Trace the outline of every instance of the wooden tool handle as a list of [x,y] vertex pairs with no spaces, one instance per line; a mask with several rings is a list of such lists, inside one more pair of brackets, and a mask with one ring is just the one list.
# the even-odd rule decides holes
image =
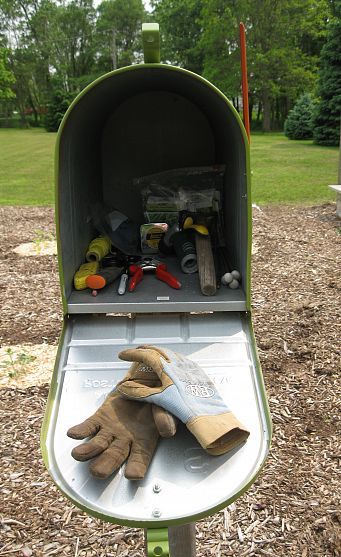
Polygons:
[[217,287],[216,284],[216,277],[214,261],[210,237],[196,233],[195,237],[198,268],[200,286],[202,294],[209,296],[215,295]]

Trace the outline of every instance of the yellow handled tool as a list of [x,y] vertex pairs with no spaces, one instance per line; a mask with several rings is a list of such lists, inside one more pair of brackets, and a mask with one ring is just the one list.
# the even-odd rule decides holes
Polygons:
[[207,236],[209,235],[209,232],[206,226],[199,224],[194,224],[192,217],[186,217],[183,224],[183,229],[193,229],[197,232],[202,235]]

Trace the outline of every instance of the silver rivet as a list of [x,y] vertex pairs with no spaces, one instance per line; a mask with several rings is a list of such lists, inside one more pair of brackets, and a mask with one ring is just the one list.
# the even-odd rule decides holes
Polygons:
[[155,484],[153,487],[153,491],[156,493],[159,493],[161,490],[161,486],[159,484]]
[[161,512],[160,510],[156,508],[156,510],[155,508],[152,512],[152,516],[156,518],[159,518],[161,516]]

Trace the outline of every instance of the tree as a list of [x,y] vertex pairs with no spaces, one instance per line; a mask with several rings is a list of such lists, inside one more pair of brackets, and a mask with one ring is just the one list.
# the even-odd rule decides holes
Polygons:
[[55,78],[67,96],[76,94],[88,83],[105,72],[140,61],[142,57],[141,24],[143,20],[159,21],[162,41],[161,55],[163,62],[175,64],[204,76],[218,86],[234,103],[237,109],[241,91],[240,58],[238,25],[241,20],[245,23],[247,35],[250,106],[258,106],[258,113],[263,115],[262,123],[265,131],[283,123],[288,112],[303,91],[314,91],[317,72],[317,62],[329,15],[330,5],[337,5],[341,0],[151,0],[154,12],[146,15],[142,0],[103,0],[96,11],[93,0],[0,0],[0,26],[10,49],[7,68],[15,77],[13,88],[23,121],[28,108],[40,121],[40,113],[55,88]]
[[0,47],[0,101],[6,101],[14,98],[15,96],[12,87],[15,81],[15,77],[13,73],[9,68],[9,63],[8,58],[9,50],[2,47]]
[[341,91],[341,44],[340,40],[341,34],[341,4],[340,0],[336,0],[334,7],[334,15],[329,24],[327,40],[322,50],[321,57],[321,65],[318,89],[320,100],[314,121],[314,140],[316,144],[336,146],[339,144],[340,136]]
[[237,106],[241,90],[239,35],[238,27],[241,20],[245,23],[247,34],[250,106],[257,103],[263,114],[263,129],[268,132],[274,123],[282,126],[289,109],[298,97],[305,90],[312,91],[316,80],[317,60],[329,9],[329,0],[153,0],[154,16],[161,26],[162,48],[161,55],[163,60],[185,67],[202,75],[218,86]]
[[239,106],[237,100],[240,94],[241,79],[240,72],[240,52],[238,39],[239,35],[238,31],[240,6],[239,11],[232,1],[211,0],[206,0],[201,11],[201,18],[202,30],[199,43],[202,50],[203,66],[203,76],[213,83],[226,95],[234,101],[235,106]]
[[204,0],[152,0],[153,16],[160,25],[160,33],[162,42],[161,57],[163,61],[182,67],[199,74],[203,74],[203,63],[204,59],[202,47],[200,43],[200,39],[203,28],[202,21],[202,9],[204,4]]
[[142,0],[105,0],[98,6],[98,16],[96,26],[96,39],[99,56],[98,65],[106,71],[129,65],[141,57],[142,47],[139,41],[140,37],[141,28],[145,12]]
[[56,13],[56,29],[51,37],[53,48],[54,59],[52,65],[59,78],[60,84],[63,84],[66,92],[79,92],[78,80],[87,75],[92,74],[94,68],[96,51],[95,53],[94,39],[96,22],[96,12],[93,5],[93,0],[73,0],[67,4],[60,6]]
[[59,127],[63,117],[71,102],[74,96],[70,93],[66,92],[65,88],[62,82],[56,78],[52,80],[52,87],[49,100],[47,104],[47,109],[45,119],[45,127],[47,131],[52,132],[56,132]]
[[17,106],[20,112],[23,125],[26,125],[26,116],[27,110],[32,111],[38,124],[41,109],[45,104],[48,93],[52,55],[51,28],[55,28],[55,15],[57,7],[52,0],[0,0],[0,21],[6,35],[11,48],[10,57],[11,68],[16,80],[14,88],[16,94]]
[[289,112],[288,117],[285,122],[284,129],[285,135],[290,139],[311,139],[313,136],[313,118],[314,104],[310,95],[308,94],[303,94],[298,100],[293,109]]
[[66,92],[74,91],[78,92],[79,86],[78,79],[85,81],[84,76],[93,71],[95,53],[93,39],[96,12],[93,6],[93,0],[72,0],[67,2],[52,0],[0,0],[0,20],[11,45],[11,67],[16,79],[16,90],[19,110],[24,121],[27,108],[34,112],[36,122],[51,93],[51,78],[57,74]]
[[251,0],[247,0],[246,5],[245,23],[247,28],[249,70],[250,74],[249,85],[252,93],[262,105],[263,111],[263,131],[270,131],[272,127],[272,116],[280,99],[285,97],[289,102],[296,99],[304,90],[312,90],[315,78],[314,66],[309,57],[303,53],[299,43],[300,29],[306,15],[312,8],[312,3],[316,4],[316,0]]
[[13,89],[15,93],[16,102],[16,106],[20,114],[21,124],[24,127],[29,126],[27,119],[27,110],[33,98],[30,94],[30,81],[32,84],[33,69],[35,62],[33,53],[28,49],[18,48],[11,52],[10,59],[11,57],[11,67],[15,78],[15,82],[13,85]]
[[[327,31],[327,25],[331,15],[331,9],[333,4],[333,0],[310,0],[308,3],[304,2],[304,8],[305,10],[304,17],[300,18],[298,31],[296,35],[296,43],[305,56],[306,56],[317,66],[320,57],[321,51],[326,39]],[[298,6],[301,4],[301,0],[299,1]]]

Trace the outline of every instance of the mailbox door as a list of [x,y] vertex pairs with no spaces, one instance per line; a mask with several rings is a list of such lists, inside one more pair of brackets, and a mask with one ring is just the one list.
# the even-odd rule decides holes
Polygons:
[[[268,453],[271,435],[271,425],[262,376],[257,354],[250,315],[242,312],[222,312],[191,314],[147,314],[104,316],[73,315],[66,319],[52,381],[42,432],[42,450],[45,463],[55,483],[73,503],[90,514],[111,522],[141,527],[156,527],[187,523],[213,513],[229,504],[244,492],[255,479],[260,471]],[[208,455],[181,423],[174,438],[160,440],[149,470],[143,481],[129,481],[124,478],[124,466],[105,481],[90,476],[87,463],[76,462],[71,456],[71,449],[80,442],[67,438],[66,430],[92,414],[127,371],[130,363],[119,360],[118,353],[125,348],[146,343],[168,347],[194,360],[204,368],[233,412],[249,429],[251,433],[246,443],[237,449],[218,457]]]

